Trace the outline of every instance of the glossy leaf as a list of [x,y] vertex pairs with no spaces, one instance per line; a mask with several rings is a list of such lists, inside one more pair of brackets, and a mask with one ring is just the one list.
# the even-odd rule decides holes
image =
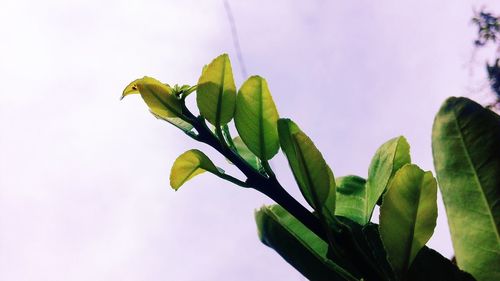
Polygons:
[[173,189],[178,190],[185,182],[189,180],[195,176],[207,171],[216,174],[224,173],[220,171],[206,155],[202,152],[196,149],[192,149],[180,155],[175,161],[172,167],[170,175],[170,184]]
[[236,129],[244,142],[251,151],[262,160],[269,160],[278,152],[279,146],[279,142],[276,122],[279,117],[277,110],[271,95],[266,81],[262,77],[256,76],[252,76],[242,85],[238,93],[236,101],[235,120]]
[[500,280],[500,150],[500,116],[472,101],[466,98],[458,98],[452,97],[445,102],[439,111],[434,122],[432,141],[434,163],[445,206],[457,262],[460,268],[470,273],[479,280]]
[[229,122],[233,117],[235,108],[236,94],[236,87],[234,81],[230,60],[227,54],[223,54],[215,59],[203,70],[197,86],[197,94],[196,101],[201,114],[204,118],[214,126],[219,127]]
[[337,196],[335,214],[338,216],[346,217],[362,225],[366,224],[368,215],[366,205],[366,180],[361,177],[353,175],[342,177],[336,179],[337,186],[336,193]]
[[140,94],[143,99],[153,114],[162,118],[182,118],[182,105],[180,100],[172,93],[172,89],[168,86],[153,78],[149,77],[145,77],[133,81],[123,90],[122,98],[131,94]]
[[233,139],[233,143],[235,148],[240,156],[249,164],[258,171],[262,170],[262,166],[260,160],[256,155],[252,153],[241,139],[239,136]]
[[327,200],[330,190],[331,179],[329,168],[320,152],[315,146],[311,139],[304,134],[294,122],[288,119],[280,119],[278,122],[278,128],[281,147],[287,159],[297,183],[304,197],[313,208],[318,211],[322,211],[324,205]]
[[388,259],[394,270],[400,277],[404,276],[418,252],[426,243],[432,235],[436,224],[437,214],[437,184],[431,172],[425,172],[415,165],[408,164],[397,171],[390,183],[382,203],[380,211],[380,233],[382,241],[387,253]]
[[365,192],[365,200],[363,214],[365,223],[370,221],[375,205],[386,189],[396,171],[402,167],[402,166],[411,162],[409,151],[409,145],[404,137],[400,136],[392,139],[383,144],[376,152],[370,164]]
[[332,261],[326,258],[328,248],[328,244],[322,240],[280,206],[274,205],[272,206],[265,206],[258,210],[255,215],[260,239],[263,243],[272,248],[279,254],[289,263],[310,280],[314,280],[325,281],[329,280],[333,281],[340,280],[358,280],[354,276]]

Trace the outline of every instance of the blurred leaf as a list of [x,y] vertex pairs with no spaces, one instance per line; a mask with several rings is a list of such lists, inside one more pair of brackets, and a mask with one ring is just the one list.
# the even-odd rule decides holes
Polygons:
[[238,93],[236,101],[235,120],[236,128],[243,141],[252,152],[262,160],[269,160],[278,152],[279,146],[279,142],[277,128],[278,113],[271,95],[266,80],[258,76],[252,76],[242,85]]
[[367,213],[366,200],[367,195],[365,186],[366,180],[358,176],[350,175],[349,176],[341,177],[336,179],[337,184],[336,195],[337,196],[335,214],[338,216],[346,217],[356,222],[361,225],[367,224],[367,217],[370,215]]
[[223,54],[212,61],[203,71],[197,86],[197,96],[196,101],[201,114],[204,118],[214,126],[219,127],[229,122],[233,117],[235,108],[236,94],[236,87],[234,82],[230,60],[227,54]]
[[214,174],[219,174],[223,173],[223,170],[219,170],[207,156],[202,152],[196,149],[192,149],[180,155],[175,161],[172,167],[170,175],[170,184],[173,189],[178,190],[185,182],[189,180],[195,176],[204,172],[208,171]]
[[434,122],[432,141],[434,163],[445,206],[457,262],[460,268],[470,273],[479,280],[500,280],[500,151],[500,116],[472,101],[466,98],[458,98],[452,97],[445,102],[439,111]]
[[[279,119],[278,124],[279,137],[282,150],[285,154],[297,183],[304,197],[311,206],[316,210],[324,214],[324,207],[330,191],[330,185],[334,184],[334,180],[330,181],[330,173],[329,168],[320,152],[313,143],[299,128],[294,122],[289,119]],[[330,207],[332,213],[334,212],[335,206]],[[329,201],[334,204],[336,201]],[[335,191],[335,187],[333,187],[333,192]]]
[[180,100],[172,93],[172,89],[168,86],[153,78],[149,77],[145,77],[133,81],[125,88],[122,95],[122,99],[126,96],[132,94],[140,94],[143,99],[149,107],[151,112],[155,115],[163,118],[182,117],[182,105]]
[[263,243],[272,248],[279,254],[289,263],[306,277],[310,280],[326,281],[347,280],[358,280],[354,276],[332,261],[326,258],[328,247],[327,243],[317,236],[280,206],[278,205],[265,206],[258,210],[255,215],[260,239]]
[[380,233],[384,247],[387,253],[388,259],[396,273],[401,277],[405,276],[406,272],[420,249],[423,247],[432,235],[436,224],[437,214],[437,184],[431,172],[425,172],[415,165],[407,164],[397,171],[389,185],[380,210]]

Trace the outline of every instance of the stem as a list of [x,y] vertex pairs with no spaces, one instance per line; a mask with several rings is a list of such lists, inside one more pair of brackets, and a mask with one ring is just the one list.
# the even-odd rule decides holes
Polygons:
[[221,173],[216,175],[221,178],[229,181],[235,184],[246,188],[250,187],[250,185],[249,184],[238,179],[234,177],[224,173]]
[[253,188],[257,190],[266,195],[284,208],[297,219],[300,221],[315,234],[322,239],[326,241],[327,237],[320,224],[318,219],[308,210],[294,198],[276,181],[267,186],[258,186]]
[[[331,238],[319,219],[303,206],[284,189],[277,180],[267,161],[262,161],[264,167],[269,176],[268,178],[252,167],[236,152],[230,149],[226,143],[223,136],[218,138],[207,126],[204,119],[200,116],[199,118],[195,117],[184,105],[182,110],[185,118],[191,123],[198,133],[197,140],[211,146],[219,152],[235,165],[247,178],[246,183],[228,175],[219,176],[238,185],[246,187],[250,187],[264,194],[287,210],[292,215],[320,238],[328,243]],[[381,276],[377,267],[368,256],[367,257],[354,237],[348,227],[343,226],[337,230],[338,243],[343,246],[346,250],[335,254],[341,256],[335,262],[355,272],[362,272],[370,280],[382,280]],[[220,127],[216,128],[216,134],[223,135]],[[352,264],[356,265],[354,270]]]

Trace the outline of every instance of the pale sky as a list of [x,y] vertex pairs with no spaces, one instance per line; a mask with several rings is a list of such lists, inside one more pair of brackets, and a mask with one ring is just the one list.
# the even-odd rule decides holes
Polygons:
[[[255,209],[272,201],[254,191],[239,188],[208,174],[197,177],[176,193],[168,186],[169,170],[176,156],[191,148],[203,149],[219,165],[232,172],[225,160],[207,147],[196,143],[174,128],[152,117],[138,96],[119,101],[122,89],[133,79],[147,75],[171,84],[195,83],[203,65],[225,51],[231,56],[237,85],[243,82],[222,1],[52,1],[2,0],[0,12],[0,180],[0,280],[31,281],[177,280],[305,280],[298,272],[258,240],[253,215]],[[464,95],[480,100],[485,98],[485,92],[476,89],[483,78],[483,58],[472,58],[475,29],[470,23],[473,9],[485,5],[500,13],[499,1],[337,1],[231,1],[248,73],[261,75],[267,79],[281,116],[293,118],[316,143],[337,176],[352,174],[366,176],[370,160],[378,146],[394,136],[405,135],[410,143],[413,161],[424,169],[432,171],[431,130],[434,115],[446,97]],[[440,201],[438,225],[429,245],[448,257],[453,254],[443,207]],[[300,194],[283,156],[279,155],[271,162],[281,182],[298,199]]]

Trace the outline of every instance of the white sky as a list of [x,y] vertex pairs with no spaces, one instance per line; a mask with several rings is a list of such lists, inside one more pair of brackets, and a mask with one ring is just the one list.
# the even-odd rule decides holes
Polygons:
[[[252,210],[270,201],[254,191],[240,189],[209,175],[200,176],[175,193],[169,188],[168,179],[170,168],[176,156],[193,147],[207,151],[219,165],[226,165],[225,160],[206,147],[198,145],[170,126],[153,118],[139,99],[132,97],[120,102],[119,97],[124,86],[134,79],[148,74],[170,84],[195,83],[203,66],[220,53],[227,52],[232,56],[237,84],[242,82],[222,1],[38,1],[2,0],[0,12],[0,73],[2,88],[0,92],[0,280],[44,280],[304,280],[301,276],[275,253],[258,241]],[[366,176],[369,162],[377,147],[392,137],[405,134],[412,146],[412,159],[424,169],[432,169],[430,140],[432,121],[442,101],[450,95],[466,95],[478,99],[484,98],[484,92],[471,91],[477,84],[469,72],[474,69],[476,78],[482,79],[482,60],[470,63],[475,29],[469,23],[473,8],[485,4],[500,13],[500,5],[491,1],[426,1],[341,1],[260,1],[232,2],[248,72],[266,77],[281,115],[295,119],[321,149],[337,176],[352,174]],[[453,255],[442,204],[437,229],[429,245],[447,256]],[[281,181],[296,197],[300,196],[283,157],[279,156],[272,162]]]

